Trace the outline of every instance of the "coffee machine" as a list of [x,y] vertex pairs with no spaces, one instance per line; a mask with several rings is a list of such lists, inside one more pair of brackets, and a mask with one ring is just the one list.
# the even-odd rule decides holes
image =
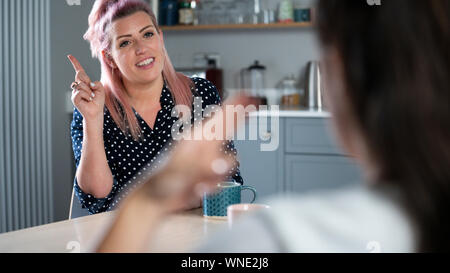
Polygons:
[[260,104],[267,105],[267,97],[265,93],[266,89],[265,88],[265,77],[266,67],[260,64],[257,59],[253,64],[248,67],[241,70],[241,88],[251,96],[259,100]]

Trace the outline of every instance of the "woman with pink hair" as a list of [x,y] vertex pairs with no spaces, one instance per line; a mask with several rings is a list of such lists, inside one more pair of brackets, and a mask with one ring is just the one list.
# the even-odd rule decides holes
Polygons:
[[[72,84],[72,101],[75,107],[71,130],[73,147],[77,169],[74,185],[75,192],[84,208],[88,209],[90,213],[97,213],[113,209],[122,197],[143,180],[143,174],[150,174],[161,162],[160,155],[168,153],[172,144],[172,127],[179,117],[173,117],[174,106],[185,105],[193,111],[193,97],[201,97],[201,107],[220,104],[220,99],[216,87],[206,80],[199,78],[189,78],[174,70],[164,45],[163,33],[158,26],[155,16],[146,2],[138,0],[96,0],[89,18],[89,28],[83,37],[90,42],[92,56],[99,59],[101,66],[101,80],[93,83],[74,56],[68,56],[76,72],[75,80]],[[230,169],[228,179],[243,183],[236,162],[234,167]],[[225,142],[225,153],[233,158],[236,154],[233,142]],[[186,209],[199,205],[201,200],[196,200],[196,204],[186,204]]]

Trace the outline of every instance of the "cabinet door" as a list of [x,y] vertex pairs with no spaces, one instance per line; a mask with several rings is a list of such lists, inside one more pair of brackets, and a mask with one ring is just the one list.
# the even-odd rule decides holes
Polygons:
[[287,118],[286,121],[285,131],[286,140],[285,153],[297,153],[302,154],[306,153],[311,154],[338,155],[344,155],[343,151],[338,146],[330,126],[330,119],[326,118]]
[[[235,145],[238,153],[238,159],[240,163],[240,170],[244,181],[244,185],[255,187],[258,195],[258,199],[257,202],[267,196],[283,191],[282,180],[277,177],[280,175],[278,165],[279,164],[278,151],[268,152],[264,152],[260,151],[260,141],[235,141]],[[251,193],[243,190],[242,197],[244,203],[245,203],[250,201]]]
[[307,155],[286,155],[285,167],[287,191],[302,192],[311,190],[328,189],[333,189],[343,186],[354,185],[362,183],[362,177],[358,166],[347,157],[337,156]]
[[[283,179],[283,148],[281,142],[277,150],[271,151],[262,151],[262,144],[266,144],[271,141],[270,138],[278,137],[280,141],[282,138],[279,132],[282,132],[283,120],[280,119],[279,124],[280,128],[272,131],[269,125],[267,132],[258,137],[259,140],[240,140],[234,142],[237,150],[241,174],[244,180],[244,184],[246,185],[255,187],[258,195],[256,202],[258,202],[266,197],[284,191]],[[250,201],[251,193],[245,190],[242,194],[242,201],[246,202]],[[255,125],[256,119],[250,119],[249,124]],[[266,140],[260,140],[262,138]]]

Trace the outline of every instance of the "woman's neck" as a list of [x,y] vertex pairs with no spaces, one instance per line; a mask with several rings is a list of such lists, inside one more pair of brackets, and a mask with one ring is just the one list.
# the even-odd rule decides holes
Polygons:
[[136,83],[132,83],[125,80],[123,82],[125,88],[131,105],[136,110],[148,107],[149,106],[154,106],[159,105],[160,98],[163,86],[164,86],[164,81],[162,76],[152,82],[143,84]]

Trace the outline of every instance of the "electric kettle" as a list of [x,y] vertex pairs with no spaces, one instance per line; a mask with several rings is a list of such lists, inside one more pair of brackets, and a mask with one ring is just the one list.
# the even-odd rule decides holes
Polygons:
[[306,94],[307,106],[312,110],[322,111],[324,109],[323,100],[322,93],[323,95],[321,74],[320,65],[318,61],[309,61],[307,68],[307,90]]

